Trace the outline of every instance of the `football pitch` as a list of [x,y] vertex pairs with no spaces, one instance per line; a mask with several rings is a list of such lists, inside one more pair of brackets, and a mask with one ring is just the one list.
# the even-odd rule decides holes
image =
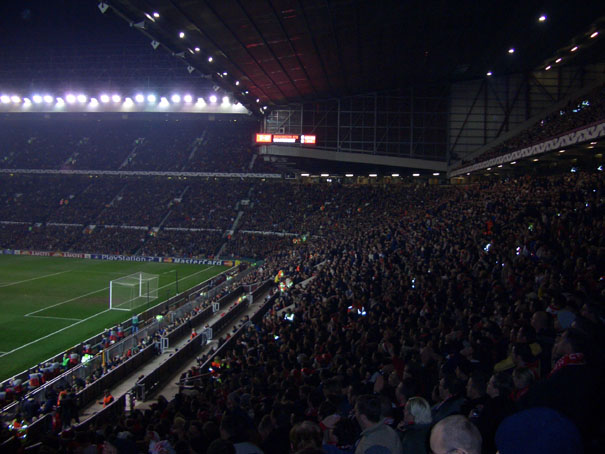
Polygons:
[[[144,262],[131,262],[42,257],[0,255],[0,380],[4,380],[45,360],[131,317],[131,311],[109,309],[109,282],[114,279],[139,272],[159,275],[158,298],[148,304],[153,306],[175,295],[178,275],[178,292],[182,292],[224,271],[227,267],[219,266]],[[148,308],[146,304],[137,308],[136,313]]]

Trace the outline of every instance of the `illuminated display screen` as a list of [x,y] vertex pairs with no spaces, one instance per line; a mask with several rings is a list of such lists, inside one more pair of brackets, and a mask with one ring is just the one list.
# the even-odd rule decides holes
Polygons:
[[255,136],[255,144],[266,144],[270,143],[279,144],[291,144],[298,143],[308,145],[316,145],[316,135],[301,135],[279,134],[267,134],[257,133]]

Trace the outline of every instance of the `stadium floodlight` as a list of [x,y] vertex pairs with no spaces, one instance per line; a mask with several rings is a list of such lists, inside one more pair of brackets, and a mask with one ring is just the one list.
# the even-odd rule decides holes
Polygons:
[[154,18],[160,18],[160,14],[156,11],[154,11],[152,15],[153,15]]
[[545,67],[546,72],[547,71],[551,69],[551,65],[549,65]]
[[547,16],[543,14],[544,15],[541,15],[538,19],[539,22],[545,22],[547,18]]
[[573,46],[575,47],[572,47],[570,51],[573,52],[577,51],[578,50],[578,46]]
[[98,100],[95,98],[91,98],[89,104],[92,107],[97,107],[99,103],[98,104]]
[[58,106],[62,106],[66,103],[64,101],[61,97],[57,97],[56,100],[56,105]]
[[260,100],[258,97],[256,100],[256,103],[259,103],[260,101]]
[[562,58],[560,57],[556,59],[555,62],[556,63],[560,63],[562,60]]
[[187,103],[191,103],[193,99],[191,95],[190,94],[186,94],[183,98],[184,102]]
[[490,71],[489,71],[485,74],[488,76],[492,76],[493,73]]
[[434,171],[433,176],[438,176],[441,174],[439,172],[435,172]]
[[44,102],[48,104],[51,104],[54,100],[52,96],[50,95],[44,95],[43,98]]
[[213,61],[213,57],[211,56],[209,56],[207,60],[208,60],[208,62],[212,63]]
[[155,95],[151,94],[150,93],[147,97],[147,102],[152,104],[156,102],[157,99]]
[[180,33],[179,31],[179,37],[180,39],[184,39],[185,37],[185,33],[181,31]]
[[4,103],[2,104],[6,104],[10,103],[10,96],[6,95],[2,95],[1,97],[0,95],[0,102]]
[[153,18],[150,14],[147,13],[144,13],[144,16],[148,18],[151,22],[155,22],[154,16]]
[[205,105],[206,104],[204,99],[201,97],[200,96],[197,100],[196,104],[203,105]]
[[132,107],[134,104],[133,100],[129,97],[125,98],[125,99],[123,103],[123,106],[127,108]]
[[230,105],[230,100],[228,96],[224,96],[222,99],[222,104],[225,105]]
[[108,103],[110,101],[110,97],[106,94],[101,94],[100,99],[102,103]]
[[121,99],[120,95],[116,94],[113,94],[111,98],[114,103],[118,103],[122,100]]
[[197,54],[198,53],[202,50],[198,47],[195,47],[194,50]]
[[77,99],[79,103],[86,103],[87,99],[86,95],[82,94],[78,94],[80,95],[77,95]]
[[180,103],[181,99],[180,95],[176,94],[173,94],[171,97],[171,101],[174,103]]
[[146,305],[150,302],[158,298],[158,288],[159,276],[143,272],[139,272],[110,281],[109,302],[109,309],[131,311],[139,307]]
[[72,104],[76,102],[76,96],[72,94],[67,94],[65,98],[65,99],[68,104]]
[[238,87],[240,83],[237,79],[235,82],[236,87],[237,85]]
[[413,173],[412,176],[414,177],[418,177],[421,175],[418,173]]
[[510,162],[511,165],[516,165],[517,162],[515,161]]
[[39,104],[43,101],[43,99],[41,95],[35,94],[32,98],[34,103]]
[[590,35],[591,40],[592,38],[596,38],[598,36],[599,32],[597,31],[596,31],[594,32]]
[[160,101],[159,106],[164,107],[169,105],[169,102],[167,98],[165,97],[161,97]]
[[514,48],[510,48],[508,51],[509,54],[513,54],[515,51],[515,49]]
[[21,103],[21,101],[22,101],[20,97],[16,95],[12,95],[14,96],[11,96],[11,101],[15,104]]
[[144,95],[139,93],[135,95],[135,100],[137,103],[141,103],[144,102],[145,98]]
[[216,103],[217,101],[217,97],[215,95],[211,95],[209,99],[211,103]]
[[228,71],[227,73],[226,71],[222,73],[223,76],[227,76],[228,75]]

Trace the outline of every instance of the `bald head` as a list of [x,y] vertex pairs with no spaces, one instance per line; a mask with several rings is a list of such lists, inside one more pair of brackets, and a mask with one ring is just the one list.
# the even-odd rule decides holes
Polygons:
[[461,415],[455,415],[444,418],[433,427],[430,437],[430,446],[432,451],[436,454],[442,454],[449,453],[455,450],[461,454],[481,454],[481,448],[482,438],[478,429],[471,423],[469,419]]

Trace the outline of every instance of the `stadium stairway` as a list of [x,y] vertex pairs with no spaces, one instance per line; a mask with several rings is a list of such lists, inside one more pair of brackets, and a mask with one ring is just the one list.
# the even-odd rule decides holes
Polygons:
[[[185,338],[176,344],[171,346],[158,356],[141,368],[136,370],[118,385],[109,389],[116,400],[121,396],[129,392],[134,388],[136,383],[142,375],[146,375],[154,370],[171,357],[174,352],[190,342],[190,338]],[[179,385],[176,383],[181,374],[193,367],[198,365],[197,357],[193,357],[188,361],[182,364],[180,368],[174,371],[174,377],[170,380],[168,384],[159,390],[155,395],[162,395],[170,401],[179,391]],[[233,332],[233,328],[237,327],[240,323],[240,320],[246,316],[250,317],[259,310],[264,303],[269,290],[267,292],[259,297],[231,324],[219,336]],[[79,419],[83,421],[92,416],[102,409],[103,405],[98,400],[79,410]],[[134,409],[145,409],[155,402],[152,398],[143,402],[135,401]],[[202,349],[199,355],[207,354],[212,348],[217,346],[218,340],[214,339]],[[218,312],[205,322],[211,326],[222,317]],[[201,333],[206,324],[194,327],[198,333]],[[126,409],[131,410],[128,403]]]

